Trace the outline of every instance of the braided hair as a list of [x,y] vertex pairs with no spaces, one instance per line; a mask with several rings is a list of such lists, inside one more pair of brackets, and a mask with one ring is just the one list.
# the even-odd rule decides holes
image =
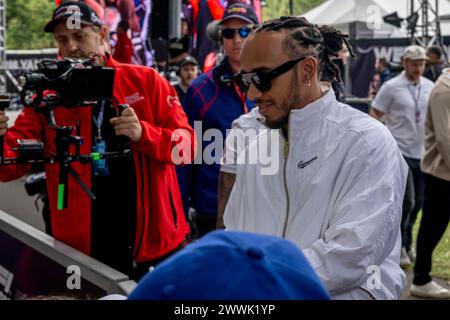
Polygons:
[[321,79],[322,72],[326,72],[326,78],[338,81],[341,80],[339,68],[332,61],[330,57],[337,57],[339,53],[343,48],[345,44],[351,56],[355,56],[354,52],[348,40],[348,35],[341,32],[333,27],[325,25],[321,26],[315,25],[311,23],[304,17],[286,16],[264,22],[255,32],[264,32],[286,30],[288,35],[283,43],[283,51],[287,53],[292,59],[297,58],[299,54],[314,55],[321,61],[318,72]]

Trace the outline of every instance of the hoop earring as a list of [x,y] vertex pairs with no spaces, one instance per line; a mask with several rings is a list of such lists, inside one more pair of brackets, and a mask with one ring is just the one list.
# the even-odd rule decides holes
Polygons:
[[309,80],[305,80],[305,85],[306,87],[310,87],[311,85],[311,81]]

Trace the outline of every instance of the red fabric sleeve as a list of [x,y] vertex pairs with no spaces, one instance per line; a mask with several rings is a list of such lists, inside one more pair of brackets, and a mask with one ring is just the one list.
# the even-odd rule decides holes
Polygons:
[[124,34],[120,34],[116,45],[114,51],[113,58],[118,62],[130,64],[133,52],[133,46],[131,41],[128,37],[126,33],[122,33]]
[[[187,164],[192,162],[195,157],[195,152],[196,148],[194,132],[193,128],[189,125],[187,117],[178,98],[176,91],[165,78],[154,72],[152,84],[151,88],[150,103],[155,120],[155,126],[146,121],[140,120],[143,130],[141,140],[135,145],[139,150],[150,155],[154,159],[162,162],[174,164]],[[174,159],[171,155],[175,155]]]
[[[37,114],[30,108],[24,108],[16,120],[14,125],[8,129],[5,138],[4,148],[5,158],[17,158],[17,153],[11,149],[18,146],[17,139],[36,139],[40,140],[42,135],[42,116]],[[19,178],[25,174],[30,170],[31,165],[0,165],[0,181],[4,182],[14,180]]]

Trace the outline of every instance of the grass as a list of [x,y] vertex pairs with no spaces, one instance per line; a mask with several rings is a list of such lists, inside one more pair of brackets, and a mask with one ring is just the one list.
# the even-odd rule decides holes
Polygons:
[[[445,233],[440,241],[438,245],[435,249],[433,255],[433,259],[432,276],[438,277],[443,279],[450,280],[450,223]],[[416,244],[417,235],[419,230],[420,222],[422,215],[419,211],[418,217],[413,229],[413,243]],[[409,267],[408,270],[412,271],[412,267]]]

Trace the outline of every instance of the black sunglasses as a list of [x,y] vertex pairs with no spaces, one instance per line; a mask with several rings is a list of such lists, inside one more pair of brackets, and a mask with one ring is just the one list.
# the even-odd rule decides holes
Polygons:
[[253,28],[247,27],[243,27],[236,29],[230,28],[222,29],[221,32],[222,36],[227,39],[233,39],[236,32],[238,32],[240,36],[240,37],[244,39],[248,37],[251,32],[252,32]]
[[297,63],[311,56],[305,56],[287,62],[269,71],[261,71],[246,73],[241,72],[233,76],[233,81],[237,84],[241,91],[247,93],[251,84],[252,84],[261,92],[265,92],[270,90],[272,86],[272,80],[287,72],[293,68]]

